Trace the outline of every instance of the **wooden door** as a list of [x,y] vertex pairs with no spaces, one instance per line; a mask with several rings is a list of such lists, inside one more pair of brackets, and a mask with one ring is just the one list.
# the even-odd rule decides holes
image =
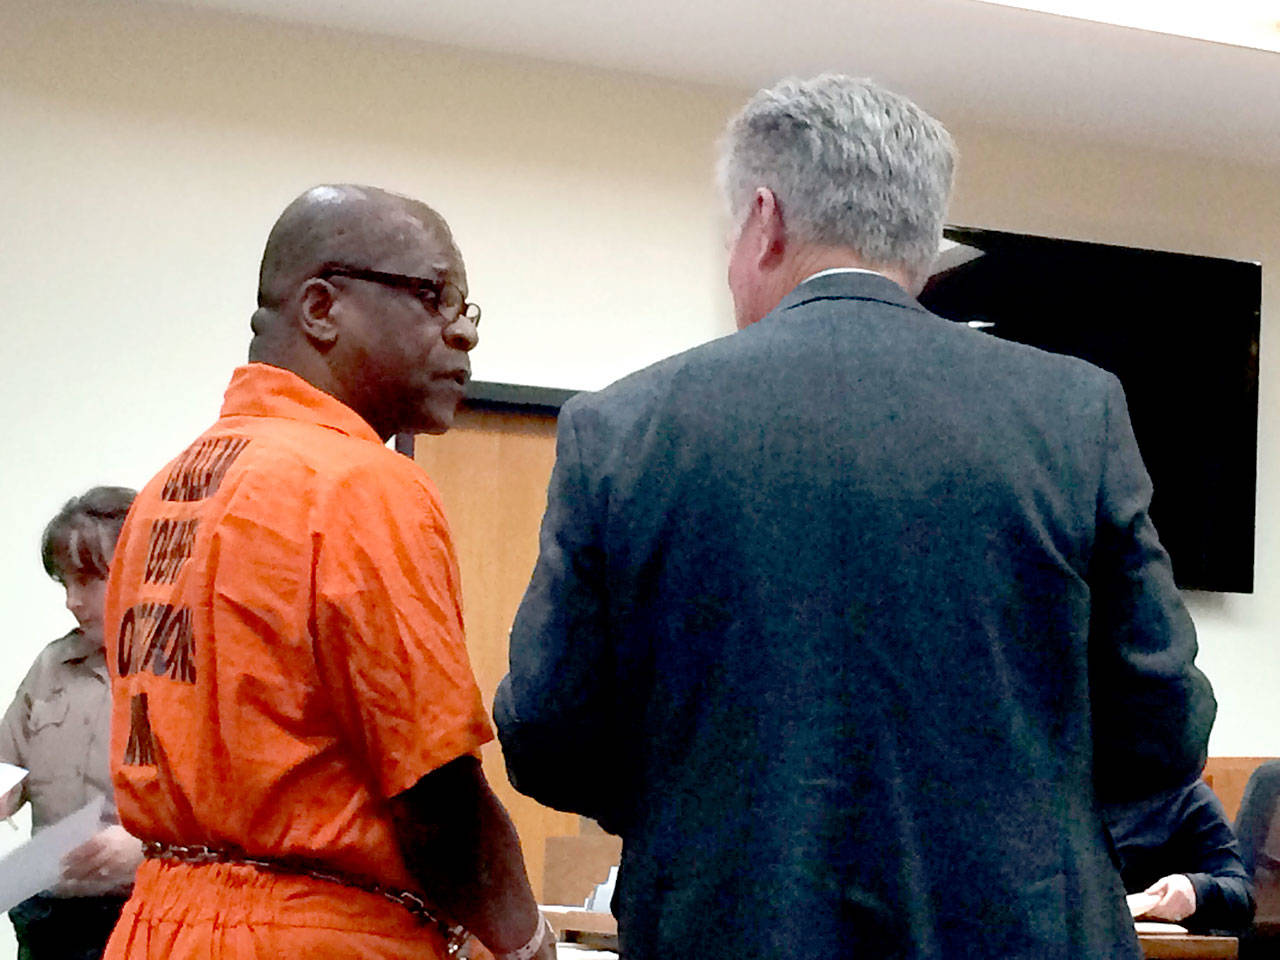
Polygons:
[[[462,579],[464,613],[471,663],[490,714],[493,695],[508,666],[508,635],[518,604],[528,583],[537,554],[539,525],[546,503],[546,492],[554,457],[555,416],[548,414],[495,410],[469,409],[460,411],[452,430],[441,436],[421,435],[415,441],[415,459],[426,471],[440,491],[457,550]],[[535,896],[542,900],[547,837],[579,834],[579,817],[549,809],[516,792],[507,778],[499,747],[495,741],[482,750],[486,775],[516,824]]]
[[1261,764],[1275,758],[1265,757],[1209,757],[1203,773],[1203,778],[1214,791],[1223,804],[1229,820],[1233,822],[1236,818],[1246,785],[1254,770]]

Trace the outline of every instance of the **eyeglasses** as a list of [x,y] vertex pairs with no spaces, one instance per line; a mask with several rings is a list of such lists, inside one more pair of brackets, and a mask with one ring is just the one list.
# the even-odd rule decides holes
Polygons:
[[461,289],[451,282],[343,265],[325,267],[316,275],[318,279],[341,277],[363,280],[409,291],[429,310],[437,314],[448,323],[453,323],[460,315],[478,327],[482,311],[478,304],[466,302]]

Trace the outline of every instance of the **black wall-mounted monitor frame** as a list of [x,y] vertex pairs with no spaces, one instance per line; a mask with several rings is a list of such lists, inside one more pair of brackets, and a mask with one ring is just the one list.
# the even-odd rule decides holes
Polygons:
[[[988,334],[1085,359],[1115,374],[1124,386],[1139,446],[1155,488],[1150,514],[1172,559],[1177,582],[1186,589],[1252,593],[1254,576],[1261,267],[1256,263],[954,226],[944,231],[949,243],[920,299],[933,312]],[[472,409],[506,410],[554,416],[576,390],[472,381],[465,404]]]
[[1050,238],[958,226],[945,229],[948,245],[920,299],[933,312],[991,335],[1078,357],[1114,373],[1124,386],[1138,444],[1155,487],[1150,514],[1173,563],[1175,578],[1183,588],[1228,592],[1252,593],[1254,576],[1261,268],[1258,263]]

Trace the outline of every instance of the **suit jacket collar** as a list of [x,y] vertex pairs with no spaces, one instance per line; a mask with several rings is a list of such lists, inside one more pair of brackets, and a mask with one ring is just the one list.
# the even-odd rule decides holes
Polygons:
[[858,300],[885,303],[921,313],[927,313],[919,303],[897,284],[882,275],[864,272],[840,272],[811,278],[799,284],[786,295],[768,316],[783,316],[789,311],[815,301],[832,300]]

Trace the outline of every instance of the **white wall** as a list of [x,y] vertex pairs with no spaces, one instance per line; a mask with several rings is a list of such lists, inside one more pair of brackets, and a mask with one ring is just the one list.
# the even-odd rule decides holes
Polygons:
[[[0,381],[0,545],[0,591],[8,634],[0,653],[0,700],[5,700],[40,647],[72,624],[37,560],[38,531],[63,500],[97,482],[141,483],[215,416],[229,370],[244,357],[260,247],[278,210],[304,187],[327,180],[365,181],[406,192],[436,205],[453,226],[485,317],[474,369],[478,379],[588,388],[733,328],[723,273],[723,237],[711,179],[714,139],[742,93],[129,3],[0,0],[0,282],[6,374]],[[1251,596],[1192,595],[1205,666],[1222,702],[1211,750],[1217,754],[1280,754],[1280,652],[1270,626],[1280,621],[1280,528],[1275,477],[1280,431],[1269,415],[1280,373],[1265,316],[1280,293],[1280,171],[1230,167],[1190,158],[972,127],[956,128],[963,155],[953,220],[969,224],[1265,261],[1257,592]]]
[[316,182],[346,180],[386,186],[432,202],[448,218],[468,264],[471,294],[485,308],[480,348],[472,355],[477,379],[583,388],[600,386],[636,367],[733,329],[723,291],[723,239],[711,174],[714,139],[736,96],[660,82],[524,62],[503,63],[454,51],[131,4],[36,2],[24,8],[0,2],[0,282],[7,375],[0,379],[0,436],[6,459],[0,483],[0,580],[9,641],[0,650],[0,695],[6,698],[39,648],[73,624],[38,560],[38,532],[64,499],[98,482],[141,484],[215,417],[230,370],[245,357],[261,246],[276,215],[294,195]]

